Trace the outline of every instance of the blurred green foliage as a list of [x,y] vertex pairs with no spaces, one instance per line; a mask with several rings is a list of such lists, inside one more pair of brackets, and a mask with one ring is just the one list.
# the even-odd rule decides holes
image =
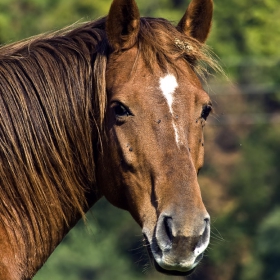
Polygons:
[[[216,165],[211,161],[212,167],[207,161],[204,176],[222,184],[225,176],[227,184],[224,189],[230,206],[223,206],[223,198],[213,209],[214,215],[212,243],[205,259],[191,279],[196,280],[280,280],[280,209],[279,205],[280,191],[280,139],[279,117],[275,119],[269,115],[277,116],[280,110],[280,9],[279,0],[233,0],[229,1],[214,0],[215,8],[212,32],[208,42],[218,56],[227,73],[242,95],[242,107],[266,116],[262,122],[256,122],[249,126],[240,125],[233,127],[229,122],[219,129],[211,128],[214,132],[223,131],[223,137],[218,142],[225,147],[223,152],[216,153],[214,157],[221,157],[222,153],[232,155],[232,149],[236,149],[237,160],[232,160],[230,171],[223,169],[223,165]],[[88,226],[81,222],[70,232],[34,279],[39,280],[54,280],[67,279],[71,280],[110,279],[120,280],[137,279],[176,279],[158,274],[149,266],[146,254],[142,244],[141,230],[126,212],[113,208],[103,198],[88,215]],[[7,43],[44,32],[58,29],[78,21],[88,21],[107,14],[111,0],[0,0],[0,44]],[[148,16],[163,17],[176,22],[181,18],[188,3],[182,0],[157,0],[151,1],[137,0],[142,15]],[[240,141],[243,145],[237,150],[238,145],[226,145],[225,141]],[[226,104],[230,109],[239,106],[236,102]]]

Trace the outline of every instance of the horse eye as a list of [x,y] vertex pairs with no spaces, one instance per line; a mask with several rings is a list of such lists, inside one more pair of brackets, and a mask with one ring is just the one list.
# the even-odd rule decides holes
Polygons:
[[130,114],[129,110],[123,105],[121,103],[117,103],[113,108],[115,116],[118,118],[118,117],[122,117],[129,116]]
[[212,106],[210,105],[205,105],[203,108],[201,115],[201,119],[202,117],[205,121],[206,120],[212,110]]

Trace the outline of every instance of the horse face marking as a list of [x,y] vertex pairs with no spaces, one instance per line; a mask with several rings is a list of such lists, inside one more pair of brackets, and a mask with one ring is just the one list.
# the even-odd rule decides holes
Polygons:
[[160,89],[161,89],[163,94],[167,101],[171,113],[173,116],[173,110],[172,106],[174,101],[174,95],[175,91],[178,86],[177,80],[176,79],[174,75],[168,74],[163,78],[160,78]]
[[[180,141],[180,139],[177,126],[176,125],[174,119],[175,119],[173,110],[174,96],[176,88],[178,88],[178,84],[176,79],[174,75],[170,74],[167,74],[165,77],[161,78],[160,79],[160,88],[167,102],[170,112],[172,115],[173,121],[172,119],[172,124],[174,131],[175,135],[175,139],[178,147],[179,147]],[[176,119],[178,118],[177,116]]]

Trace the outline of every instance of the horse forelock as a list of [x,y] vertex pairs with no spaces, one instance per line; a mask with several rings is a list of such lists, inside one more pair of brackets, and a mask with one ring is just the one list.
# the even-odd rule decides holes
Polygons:
[[148,67],[153,71],[155,65],[159,65],[163,70],[167,70],[168,67],[172,67],[175,71],[177,67],[176,62],[179,59],[183,59],[191,66],[198,76],[199,76],[203,79],[209,74],[209,70],[213,70],[215,72],[223,72],[215,56],[207,46],[207,45],[201,43],[195,39],[184,34],[178,31],[176,27],[170,22],[164,19],[145,18],[141,18],[139,38],[138,44],[142,55]]

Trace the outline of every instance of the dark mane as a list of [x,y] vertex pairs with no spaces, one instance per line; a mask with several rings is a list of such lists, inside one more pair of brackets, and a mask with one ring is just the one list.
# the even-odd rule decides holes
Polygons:
[[[31,237],[34,228],[47,228],[52,231],[51,223],[63,223],[67,228],[69,215],[83,215],[86,204],[85,194],[95,188],[95,151],[106,108],[106,89],[105,76],[107,57],[110,51],[106,38],[105,27],[106,18],[49,34],[42,35],[0,48],[0,195],[1,199],[0,216],[2,225],[17,224],[21,228],[24,220],[29,219],[34,227],[29,229],[29,246],[43,243],[42,235]],[[199,42],[183,35],[168,21],[161,19],[142,18],[139,39],[139,50],[151,71],[156,63],[165,69],[167,64],[173,66],[177,58],[185,58],[200,75],[205,69],[197,61],[204,61],[213,68],[219,68]]]

